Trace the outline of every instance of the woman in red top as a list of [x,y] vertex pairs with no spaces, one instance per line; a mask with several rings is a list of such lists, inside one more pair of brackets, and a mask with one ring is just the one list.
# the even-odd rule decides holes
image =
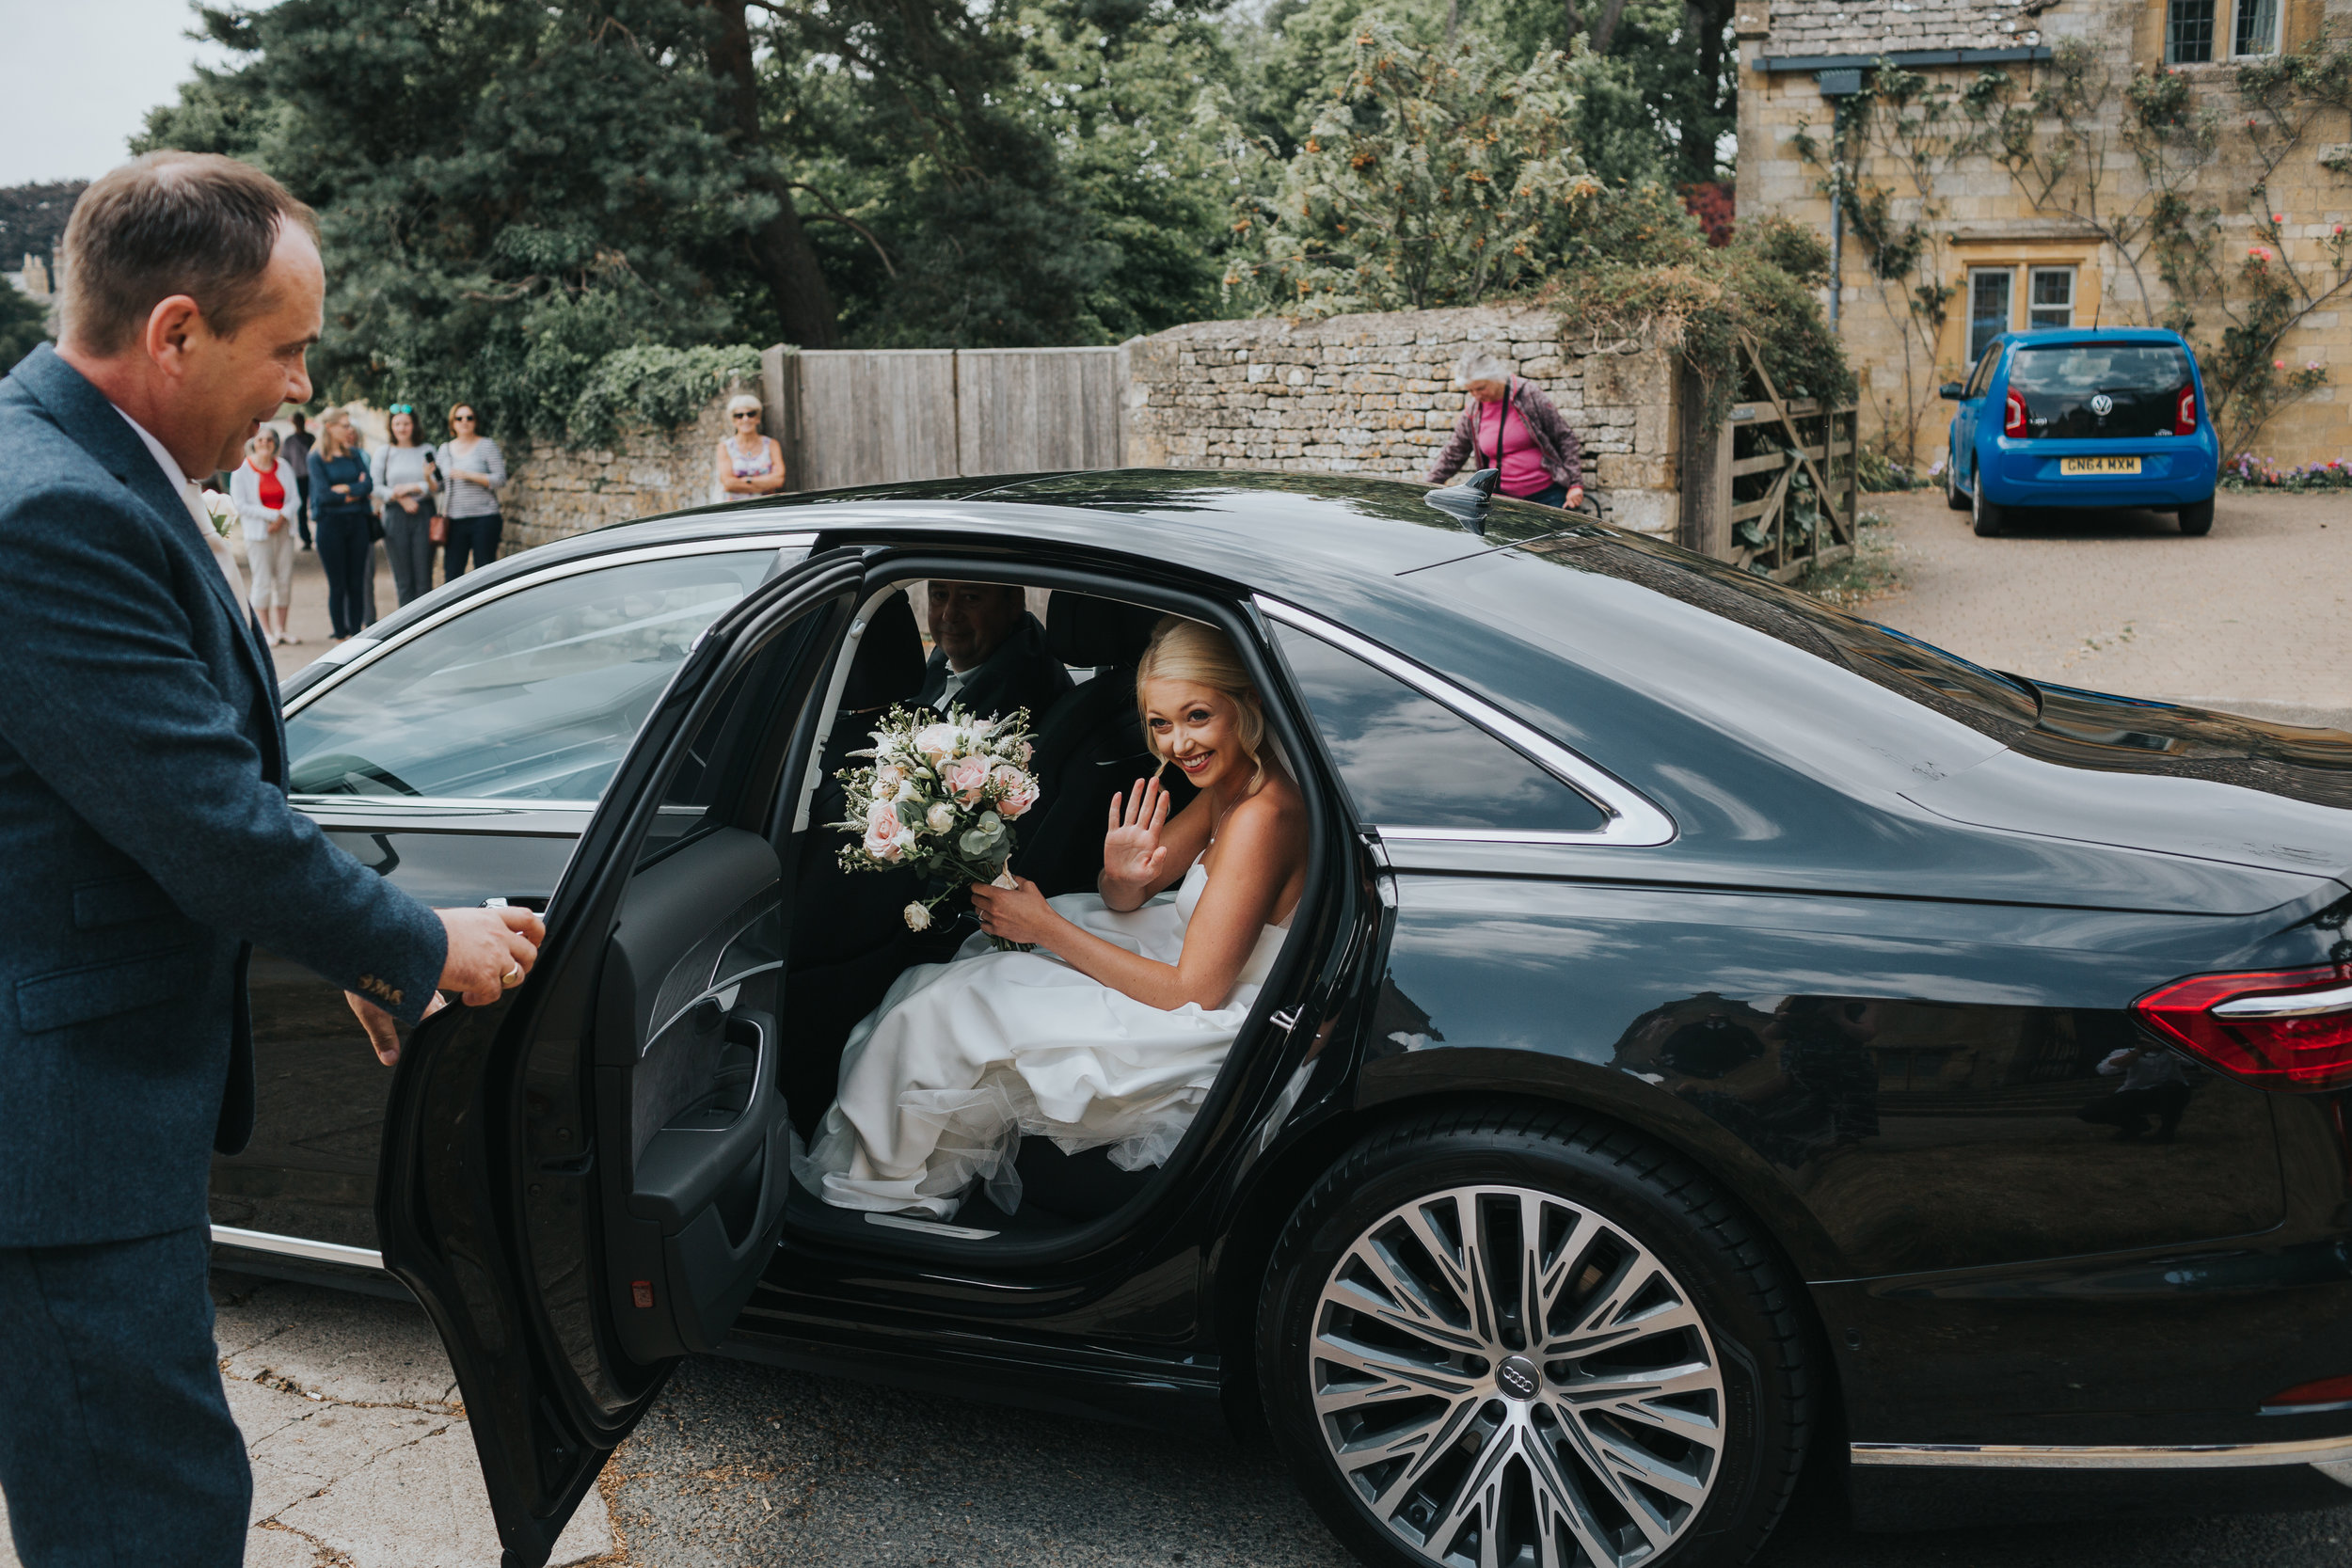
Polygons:
[[299,641],[288,633],[292,575],[296,535],[294,522],[299,508],[299,489],[294,467],[280,454],[279,437],[266,425],[246,445],[247,457],[231,477],[230,493],[242,525],[249,578],[249,601],[269,641],[275,645]]
[[1470,402],[1458,418],[1451,440],[1426,476],[1427,483],[1442,483],[1470,460],[1476,468],[1500,467],[1502,494],[1557,507],[1579,508],[1583,500],[1580,442],[1548,397],[1532,384],[1515,375],[1507,360],[1475,351],[1464,356],[1457,368],[1456,381],[1470,394]]

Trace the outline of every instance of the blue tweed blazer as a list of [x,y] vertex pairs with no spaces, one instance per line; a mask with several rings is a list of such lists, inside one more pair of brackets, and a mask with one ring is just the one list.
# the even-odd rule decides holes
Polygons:
[[[285,797],[285,741],[272,661],[181,500],[135,431],[92,385],[44,344],[0,382],[0,1246],[56,1245],[134,1238],[204,1221],[211,1150],[236,1151],[251,1134],[254,1087],[245,975],[252,945],[264,945],[415,1022],[445,962],[445,932],[435,915],[330,843]],[[356,1024],[348,1050],[367,1050]]]

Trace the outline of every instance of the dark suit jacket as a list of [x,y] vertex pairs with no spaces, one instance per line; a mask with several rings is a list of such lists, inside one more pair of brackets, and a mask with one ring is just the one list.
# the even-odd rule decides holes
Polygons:
[[[81,374],[43,345],[0,382],[0,1246],[69,1244],[138,1237],[205,1221],[210,1149],[239,1149],[250,1133],[255,1095],[244,973],[252,944],[262,944],[415,1022],[445,962],[445,934],[436,916],[340,849],[285,800],[285,742],[273,665],[184,506],[133,428]],[[356,1026],[346,1050],[367,1049]]]
[[[1073,687],[1066,668],[1046,650],[1044,631],[1033,615],[1025,613],[1016,627],[984,662],[971,673],[952,702],[983,718],[1009,714],[1018,708],[1027,707],[1032,727],[1042,722],[1048,708]],[[928,662],[916,704],[939,708],[947,671],[944,650],[934,650]]]

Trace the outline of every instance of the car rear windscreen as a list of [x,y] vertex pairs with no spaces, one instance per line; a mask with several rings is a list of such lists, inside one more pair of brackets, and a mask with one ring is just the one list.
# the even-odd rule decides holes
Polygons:
[[2173,433],[2180,394],[2191,385],[2187,356],[2178,346],[2161,343],[2088,342],[2021,347],[2012,364],[2008,388],[2026,403],[2027,428],[2033,437],[2133,439]]

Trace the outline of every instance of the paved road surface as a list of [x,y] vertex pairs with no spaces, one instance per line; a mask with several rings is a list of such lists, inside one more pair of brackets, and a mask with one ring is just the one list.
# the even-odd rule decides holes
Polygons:
[[1904,590],[1861,612],[1982,663],[2065,685],[2233,708],[2293,721],[2352,724],[2352,496],[2219,495],[2214,531],[2201,540],[2183,537],[2169,515],[2142,512],[2032,514],[2003,536],[1979,540],[1935,492],[1867,497],[1864,507],[1888,515]]

